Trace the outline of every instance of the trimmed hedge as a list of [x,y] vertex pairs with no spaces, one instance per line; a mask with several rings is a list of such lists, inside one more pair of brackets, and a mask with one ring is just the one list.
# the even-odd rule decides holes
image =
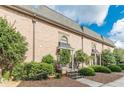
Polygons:
[[14,80],[38,80],[47,79],[48,77],[48,75],[50,75],[54,73],[54,69],[53,65],[45,63],[44,63],[30,62],[32,63],[22,64],[24,65],[20,64],[16,65],[13,70],[12,73],[13,78],[14,76]]
[[123,70],[124,70],[124,65],[117,65]]
[[94,69],[90,68],[83,68],[79,70],[80,75],[89,76],[94,76],[95,74],[95,73]]
[[104,66],[100,66],[99,65],[95,66],[91,66],[94,70],[96,72],[107,73],[111,73],[111,70],[108,68]]
[[121,72],[122,70],[119,66],[115,65],[109,65],[108,68],[111,69],[112,72]]

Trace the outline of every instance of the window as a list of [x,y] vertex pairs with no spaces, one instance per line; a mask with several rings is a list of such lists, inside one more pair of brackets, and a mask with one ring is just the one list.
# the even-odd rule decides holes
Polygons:
[[60,42],[64,43],[68,43],[68,40],[66,36],[62,36],[61,41]]
[[93,42],[92,44],[92,49],[95,50],[96,50],[96,46]]

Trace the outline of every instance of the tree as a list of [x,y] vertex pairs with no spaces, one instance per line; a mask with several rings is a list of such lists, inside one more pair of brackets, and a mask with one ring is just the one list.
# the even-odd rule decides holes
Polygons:
[[124,62],[124,49],[118,48],[116,49],[114,49],[113,53],[115,57],[116,62]]
[[94,58],[95,57],[86,55],[85,59],[85,63],[87,64],[91,63],[89,62],[94,59]]
[[70,50],[66,49],[63,49],[59,51],[60,60],[58,61],[63,65],[65,65],[69,63],[70,61],[70,59],[71,55]]
[[82,67],[84,62],[89,62],[90,58],[88,55],[81,50],[77,50],[75,53],[75,58],[76,62],[81,63],[82,63]]
[[8,22],[5,18],[0,17],[0,67],[3,71],[3,69],[9,70],[11,71],[14,65],[15,64],[21,62],[23,62],[25,58],[25,54],[27,50],[27,42],[26,42],[24,37],[18,32],[16,30],[16,28],[15,28],[10,24]]
[[115,60],[114,54],[109,50],[103,50],[101,55],[102,65],[104,65],[115,64],[116,61]]

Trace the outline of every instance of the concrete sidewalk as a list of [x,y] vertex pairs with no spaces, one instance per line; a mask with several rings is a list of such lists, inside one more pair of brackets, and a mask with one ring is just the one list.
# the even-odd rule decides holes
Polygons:
[[102,87],[124,87],[124,77],[123,77],[119,79],[109,83],[103,85]]
[[105,84],[91,80],[83,78],[79,79],[76,80],[81,83],[86,84],[92,87],[124,87],[124,77],[123,77],[119,79],[109,83]]
[[103,83],[101,83],[87,79],[83,78],[79,79],[76,80],[81,83],[86,84],[92,87],[98,87],[103,85]]

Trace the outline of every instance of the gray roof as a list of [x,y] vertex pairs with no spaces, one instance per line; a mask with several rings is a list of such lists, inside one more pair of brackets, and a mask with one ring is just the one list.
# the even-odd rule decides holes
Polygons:
[[82,32],[82,31],[79,24],[78,24],[69,18],[68,18],[61,14],[47,7],[42,5],[36,8],[31,6],[32,5],[21,5],[23,6],[19,6],[17,7],[24,8],[37,14],[41,15],[46,18],[54,21],[58,23],[60,23],[66,26],[76,30]]
[[70,28],[76,31],[76,32],[80,32],[80,34],[84,35],[85,37],[85,35],[90,37],[94,39],[109,45],[114,47],[114,43],[110,40],[106,38],[95,32],[85,27],[83,27],[83,30],[80,26],[80,25],[69,18],[68,18],[61,14],[47,7],[42,5],[38,7],[33,7],[30,5],[20,5],[22,6],[18,5],[20,6],[12,6],[14,7],[29,11],[37,15],[38,16],[43,17],[47,19],[51,20],[57,23],[61,24],[66,27]]
[[91,36],[92,37],[96,37],[94,38],[98,39],[102,41],[101,35],[99,34],[98,34],[90,29],[85,27],[83,27],[83,30],[84,34]]
[[115,47],[114,43],[109,39],[108,39],[97,33],[88,28],[83,26],[83,33],[96,39],[101,41],[102,42],[112,46]]
[[113,43],[111,40],[104,37],[103,36],[103,41],[109,44],[114,45],[114,41]]

